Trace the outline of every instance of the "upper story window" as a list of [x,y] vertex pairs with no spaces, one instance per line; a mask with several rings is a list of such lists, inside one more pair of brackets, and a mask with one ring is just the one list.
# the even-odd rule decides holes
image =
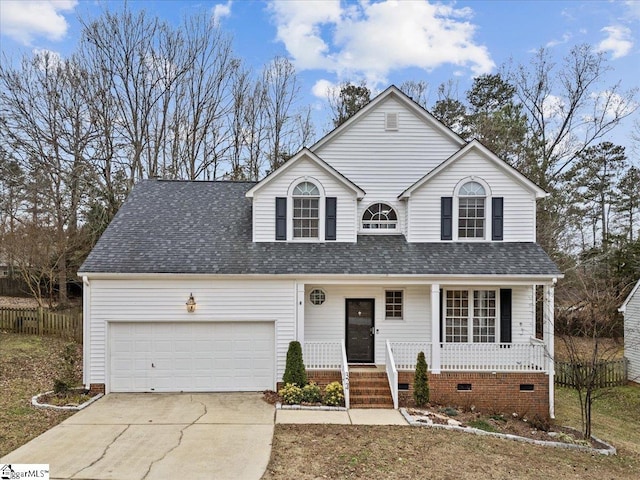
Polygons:
[[304,182],[297,184],[292,193],[293,201],[293,238],[319,238],[319,208],[320,192],[317,186],[310,182]]
[[484,187],[480,183],[473,181],[463,184],[458,193],[458,238],[478,238],[482,239],[485,238],[486,194]]
[[370,230],[379,229],[396,229],[398,221],[396,211],[389,205],[382,203],[377,203],[370,206],[364,213],[362,219],[362,228]]

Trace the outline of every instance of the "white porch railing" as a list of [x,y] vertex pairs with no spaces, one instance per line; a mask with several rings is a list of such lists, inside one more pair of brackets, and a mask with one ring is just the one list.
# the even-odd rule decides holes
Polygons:
[[398,370],[415,370],[417,358],[417,356],[420,351],[424,352],[426,358],[429,363],[431,356],[431,344],[427,342],[390,342],[391,349],[396,363],[395,364]]
[[[547,371],[547,357],[544,343],[532,338],[529,343],[436,343],[436,347],[440,349],[440,371],[479,371],[502,372],[538,372],[543,373]],[[396,365],[399,370],[414,370],[418,352],[424,350],[429,368],[431,369],[432,345],[424,342],[391,342],[390,346],[396,361]]]
[[390,342],[387,339],[386,344],[385,354],[385,358],[386,371],[389,383],[393,401],[394,409],[398,410],[398,371],[396,367],[394,356],[392,351]]
[[349,380],[349,372],[346,351],[345,339],[342,339],[341,344],[342,364],[341,368],[343,391],[345,403],[345,406],[348,410],[350,407],[350,403]]
[[303,345],[303,358],[306,369],[313,370],[335,370],[342,369],[343,361],[340,342],[307,342],[305,341]]

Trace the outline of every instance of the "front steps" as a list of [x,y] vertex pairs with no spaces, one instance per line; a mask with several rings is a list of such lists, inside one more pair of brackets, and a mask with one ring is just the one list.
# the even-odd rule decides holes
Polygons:
[[356,368],[349,371],[350,408],[384,408],[393,409],[393,402],[386,372],[375,369],[360,369]]

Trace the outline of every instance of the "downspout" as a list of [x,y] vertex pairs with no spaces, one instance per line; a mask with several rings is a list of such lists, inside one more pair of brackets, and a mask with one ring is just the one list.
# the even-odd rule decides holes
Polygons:
[[90,386],[89,382],[90,348],[89,334],[90,326],[90,303],[91,289],[89,280],[87,276],[82,276],[83,284],[83,381],[84,387],[88,389]]

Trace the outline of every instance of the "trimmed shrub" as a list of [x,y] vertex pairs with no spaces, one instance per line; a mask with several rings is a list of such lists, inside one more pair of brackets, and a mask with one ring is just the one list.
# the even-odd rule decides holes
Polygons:
[[278,393],[282,398],[284,403],[290,405],[296,404],[300,404],[303,398],[303,391],[300,387],[295,384],[287,383]]
[[287,354],[285,370],[283,377],[283,383],[288,384],[296,384],[301,388],[308,384],[306,372],[303,361],[301,342],[295,341],[290,342]]
[[326,386],[325,391],[323,402],[325,405],[332,406],[340,406],[344,404],[344,396],[342,384],[336,381],[331,383]]
[[302,388],[302,393],[303,397],[301,401],[309,403],[316,403],[321,402],[322,398],[322,393],[320,388],[315,382],[311,382]]
[[419,352],[417,359],[415,374],[414,376],[413,395],[417,407],[424,407],[429,401],[429,397],[430,395],[428,382],[427,365],[424,352]]

